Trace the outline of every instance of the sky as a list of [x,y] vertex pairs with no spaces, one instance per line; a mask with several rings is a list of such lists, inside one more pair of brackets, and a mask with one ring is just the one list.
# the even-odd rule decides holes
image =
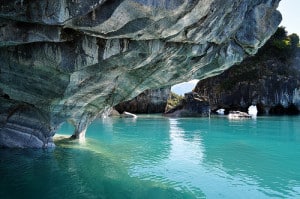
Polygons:
[[179,95],[182,95],[183,97],[184,93],[186,93],[192,91],[196,85],[198,81],[199,80],[192,80],[188,82],[184,82],[179,84],[174,85],[171,89],[171,91]]
[[288,34],[296,33],[297,34],[300,36],[300,0],[281,0],[278,10],[281,12],[283,18],[281,23],[280,26],[284,26],[288,32]]
[[[278,26],[284,26],[288,32],[288,34],[297,33],[300,37],[300,0],[281,0],[278,10],[281,12],[283,18],[281,24]],[[176,92],[175,93],[180,95],[184,95],[184,93],[190,92],[194,88],[198,81],[199,80],[192,80],[188,82],[185,82],[175,85],[171,88],[172,92]]]

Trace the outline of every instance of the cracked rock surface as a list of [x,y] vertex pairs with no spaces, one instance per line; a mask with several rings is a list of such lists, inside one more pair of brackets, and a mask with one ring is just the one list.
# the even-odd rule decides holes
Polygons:
[[241,62],[244,58],[255,53],[275,31],[281,20],[281,16],[277,9],[279,0],[172,0],[51,0],[0,0],[0,147],[46,147],[53,146],[52,137],[63,122],[70,121],[75,127],[74,137],[81,138],[90,123],[109,108],[123,101],[131,99],[147,89],[153,89],[170,86],[180,82],[192,79],[202,79],[219,74],[234,64]]

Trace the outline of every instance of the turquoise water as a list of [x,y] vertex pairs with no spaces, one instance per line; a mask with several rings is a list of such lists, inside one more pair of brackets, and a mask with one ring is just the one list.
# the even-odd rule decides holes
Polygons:
[[[51,150],[7,149],[0,149],[0,198],[105,198],[109,199],[118,198],[149,198],[153,199],[166,198],[300,198],[300,117],[259,117],[255,120],[231,121],[224,117],[216,118],[201,118],[173,119],[154,116],[143,115],[136,119],[105,119],[96,121],[88,128],[86,141],[81,143],[60,139],[56,143],[57,147]],[[60,129],[60,134],[72,135],[72,127],[65,125]]]

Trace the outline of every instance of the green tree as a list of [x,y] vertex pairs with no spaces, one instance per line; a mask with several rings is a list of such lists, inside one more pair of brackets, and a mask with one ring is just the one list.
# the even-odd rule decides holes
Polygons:
[[298,48],[297,47],[299,43],[299,36],[296,34],[294,33],[288,36],[289,38],[290,44],[292,49]]
[[273,35],[267,42],[263,48],[263,51],[268,51],[273,48],[275,47],[277,49],[281,51],[282,50],[286,50],[288,48],[287,35],[287,30],[286,32],[285,27],[281,26],[280,28],[279,26],[277,30]]
[[286,32],[285,27],[281,26],[280,28],[279,26],[277,30],[271,38],[271,40],[283,40],[287,38],[287,30]]

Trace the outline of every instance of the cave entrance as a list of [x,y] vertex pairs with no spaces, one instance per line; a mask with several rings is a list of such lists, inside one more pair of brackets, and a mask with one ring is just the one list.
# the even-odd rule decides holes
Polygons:
[[67,136],[71,137],[74,133],[75,129],[74,125],[71,124],[67,122],[64,122],[59,128],[57,132],[57,135]]

